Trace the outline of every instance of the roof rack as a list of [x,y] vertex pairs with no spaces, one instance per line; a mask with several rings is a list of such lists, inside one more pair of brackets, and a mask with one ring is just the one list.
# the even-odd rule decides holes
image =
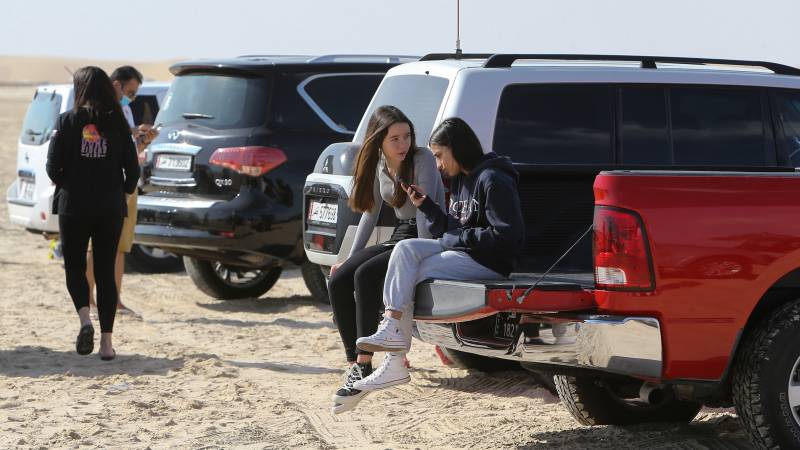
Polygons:
[[312,63],[354,62],[372,62],[399,63],[415,61],[419,59],[419,56],[403,55],[390,55],[368,54],[333,54],[329,55],[324,55],[310,58],[307,62]]
[[240,55],[236,58],[267,58],[265,59],[274,58],[311,58],[311,55],[297,55],[275,54],[249,54],[245,55]]
[[494,55],[490,53],[482,54],[484,53],[430,53],[420,58],[420,61],[430,61],[452,59],[485,59],[489,58]]
[[521,59],[542,60],[587,61],[624,61],[639,62],[643,69],[657,69],[656,63],[716,65],[762,67],[772,71],[776,74],[785,75],[800,76],[800,69],[795,67],[782,64],[762,61],[755,61],[720,59],[660,56],[611,55],[563,54],[496,54],[488,57],[483,66],[487,68],[500,68],[509,67],[516,61]]

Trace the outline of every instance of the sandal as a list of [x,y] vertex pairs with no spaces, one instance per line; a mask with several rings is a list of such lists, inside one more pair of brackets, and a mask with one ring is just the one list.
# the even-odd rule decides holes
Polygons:
[[79,355],[87,355],[92,353],[94,344],[93,340],[94,334],[94,330],[91,324],[86,325],[82,326],[77,337],[76,342],[76,350]]

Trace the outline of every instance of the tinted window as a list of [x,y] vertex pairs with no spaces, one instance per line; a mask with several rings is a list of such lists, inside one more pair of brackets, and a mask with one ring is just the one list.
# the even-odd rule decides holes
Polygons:
[[506,155],[516,162],[539,164],[607,164],[612,162],[611,131],[612,127],[610,93],[609,87],[602,85],[512,85],[504,89],[500,101],[494,136],[493,148],[497,153]]
[[138,95],[130,105],[134,118],[134,122],[136,125],[145,124],[154,125],[156,116],[158,115],[159,108],[157,99],[155,95]]
[[778,145],[792,167],[800,167],[800,92],[781,91],[776,94],[776,108],[782,128],[782,134],[778,139]]
[[20,137],[22,143],[34,145],[40,145],[48,140],[58,118],[62,99],[61,95],[37,91],[31,103],[28,108],[23,124]]
[[649,87],[623,87],[620,91],[621,98],[620,102],[621,110],[619,137],[621,161],[625,164],[640,165],[668,165],[672,162],[667,119],[666,98],[665,89]]
[[670,93],[674,156],[676,164],[681,165],[756,166],[766,165],[766,152],[764,128],[763,124],[761,96],[759,90],[700,87],[672,87]]
[[426,146],[434,125],[434,121],[441,105],[448,85],[448,79],[424,75],[402,75],[385,78],[375,95],[369,109],[365,114],[357,134],[353,142],[362,142],[366,131],[366,122],[374,110],[383,105],[394,105],[407,115],[414,125],[417,141],[417,145]]
[[306,84],[303,89],[311,101],[313,107],[319,108],[323,118],[329,126],[340,131],[354,132],[381,80],[384,75],[338,75],[334,76],[322,76],[313,79]]
[[164,125],[191,120],[198,125],[218,129],[248,128],[265,124],[269,89],[267,80],[263,78],[251,78],[214,74],[194,74],[179,76],[174,79],[164,100],[162,108],[155,121]]

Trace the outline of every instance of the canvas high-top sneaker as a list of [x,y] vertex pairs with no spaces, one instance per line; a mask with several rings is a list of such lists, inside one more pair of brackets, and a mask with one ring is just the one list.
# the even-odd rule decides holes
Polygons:
[[368,392],[406,383],[410,381],[410,376],[404,362],[404,353],[387,353],[381,366],[374,371],[371,375],[354,383],[353,387],[364,392]]
[[409,350],[411,345],[411,339],[410,335],[406,336],[406,334],[402,328],[400,320],[388,317],[385,317],[379,326],[377,331],[373,335],[364,337],[357,339],[356,344],[359,349],[371,352],[405,352]]
[[354,409],[361,400],[366,396],[367,392],[352,388],[354,383],[361,380],[372,373],[371,363],[360,364],[355,363],[346,371],[344,379],[344,384],[333,396],[333,414],[339,414]]

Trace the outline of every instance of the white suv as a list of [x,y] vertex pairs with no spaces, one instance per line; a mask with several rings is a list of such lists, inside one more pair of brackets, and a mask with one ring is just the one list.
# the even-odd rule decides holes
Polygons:
[[[7,190],[6,199],[11,222],[33,233],[55,236],[58,232],[58,223],[57,216],[51,214],[51,209],[54,187],[45,170],[50,135],[60,114],[71,109],[74,101],[73,87],[70,83],[61,85],[42,85],[37,88],[25,116],[18,143],[17,176]],[[146,82],[140,87],[136,99],[130,104],[136,124],[148,123],[152,125],[170,84]],[[150,256],[160,260],[166,255],[156,250],[136,248],[137,254],[143,252],[143,257]]]
[[[309,260],[325,268],[347,258],[359,218],[346,207],[351,188],[353,162],[373,110],[386,103],[400,108],[415,124],[419,146],[425,146],[433,128],[446,117],[459,116],[474,129],[485,150],[511,157],[527,181],[520,186],[527,228],[522,270],[544,270],[562,253],[564,244],[579,236],[592,220],[592,181],[599,170],[626,168],[708,169],[785,166],[800,167],[800,69],[767,62],[643,56],[560,55],[457,55],[433,54],[389,70],[369,106],[351,143],[333,144],[321,154],[305,185],[304,245]],[[567,267],[590,265],[591,244],[587,239],[576,250],[574,259],[562,261]],[[390,235],[394,219],[389,213],[371,238],[374,244]]]

